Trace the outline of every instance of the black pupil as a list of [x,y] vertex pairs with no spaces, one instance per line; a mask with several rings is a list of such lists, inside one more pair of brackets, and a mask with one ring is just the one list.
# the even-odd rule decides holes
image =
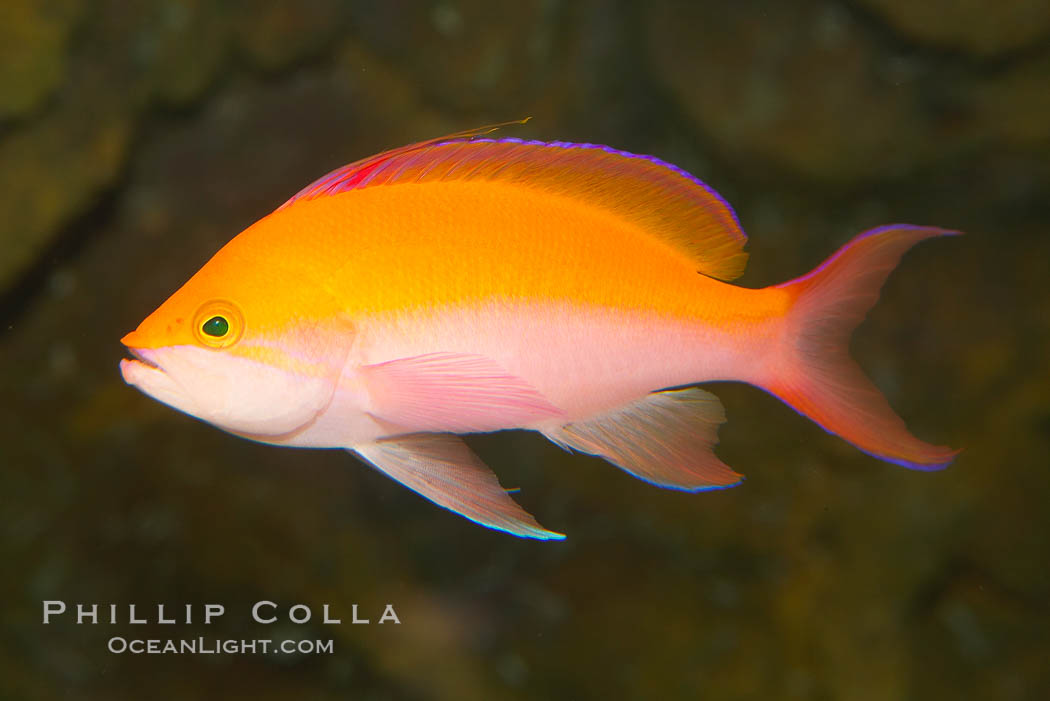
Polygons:
[[229,323],[224,317],[216,316],[211,318],[203,324],[202,329],[205,334],[215,337],[221,337],[226,335],[229,330]]

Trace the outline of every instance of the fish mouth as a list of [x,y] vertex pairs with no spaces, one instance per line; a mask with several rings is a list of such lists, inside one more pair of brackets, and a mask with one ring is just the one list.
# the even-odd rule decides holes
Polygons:
[[128,352],[132,355],[134,359],[124,359],[129,363],[137,363],[145,366],[151,369],[159,371],[164,371],[154,359],[154,354],[147,350],[140,348],[128,347]]
[[185,391],[162,364],[169,364],[161,349],[147,349],[139,347],[126,346],[132,358],[121,358],[119,365],[121,374],[125,382],[157,400],[184,411],[188,405],[187,396]]
[[145,390],[160,383],[166,385],[172,383],[167,373],[157,360],[157,354],[153,350],[128,346],[127,350],[132,357],[121,359],[119,364],[122,376],[127,383]]

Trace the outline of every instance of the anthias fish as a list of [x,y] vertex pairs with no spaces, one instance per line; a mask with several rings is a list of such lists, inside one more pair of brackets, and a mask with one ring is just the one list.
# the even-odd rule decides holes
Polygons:
[[527,538],[560,539],[521,508],[457,434],[515,429],[536,430],[563,448],[595,455],[652,484],[687,491],[727,488],[743,479],[713,453],[724,412],[719,400],[696,383],[737,380],[762,388],[866,453],[906,467],[929,471],[947,466],[956,452],[917,440],[848,355],[848,340],[904,252],[926,238],[955,233],[937,228],[897,224],[862,232],[807,276],[759,290],[728,285],[746,266],[745,235],[731,207],[706,184],[670,163],[597,145],[488,137],[489,127],[407,146],[352,163],[321,178],[233,239],[122,342],[135,358],[121,360],[123,378],[153,398],[232,433],[261,442],[298,447],[343,448],[435,503],[483,525]]

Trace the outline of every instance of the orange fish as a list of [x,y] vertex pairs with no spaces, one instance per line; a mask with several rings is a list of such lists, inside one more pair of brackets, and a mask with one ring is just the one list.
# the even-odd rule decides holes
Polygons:
[[348,449],[379,470],[437,504],[485,526],[528,538],[561,539],[521,508],[456,434],[515,429],[536,430],[564,448],[595,455],[652,484],[691,492],[734,486],[743,479],[712,452],[725,413],[718,398],[692,384],[731,380],[754,384],[874,457],[919,470],[946,467],[956,452],[914,438],[848,354],[848,341],[904,252],[922,239],[956,232],[931,227],[889,225],[860,234],[812,272],[796,280],[757,290],[730,285],[746,266],[745,235],[730,205],[704,183],[669,163],[599,145],[486,138],[487,127],[396,149],[343,167],[318,180],[232,240],[123,341],[135,358],[120,361],[124,380],[162,402],[240,436],[275,445]]

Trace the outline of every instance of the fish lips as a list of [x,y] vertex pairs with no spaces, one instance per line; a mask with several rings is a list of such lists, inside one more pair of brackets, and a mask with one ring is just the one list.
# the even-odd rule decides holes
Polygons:
[[128,351],[135,359],[124,359],[123,362],[132,363],[138,362],[144,364],[153,369],[163,371],[156,359],[157,354],[153,351],[142,348],[128,347]]
[[164,403],[181,409],[185,402],[185,393],[168,373],[164,369],[159,359],[159,353],[154,349],[139,348],[128,346],[128,351],[134,358],[121,358],[120,367],[122,376],[126,383],[137,388],[146,394]]

